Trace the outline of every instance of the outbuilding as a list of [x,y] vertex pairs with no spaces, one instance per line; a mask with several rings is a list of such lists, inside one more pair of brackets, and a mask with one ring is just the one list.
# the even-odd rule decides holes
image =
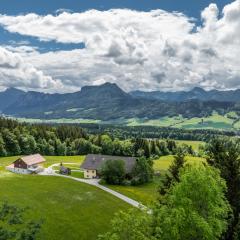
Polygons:
[[35,154],[33,155],[32,155],[21,157],[16,160],[10,165],[6,167],[6,169],[12,172],[16,173],[25,174],[38,173],[44,170],[43,169],[42,164],[46,161],[43,156],[42,156],[39,154]]

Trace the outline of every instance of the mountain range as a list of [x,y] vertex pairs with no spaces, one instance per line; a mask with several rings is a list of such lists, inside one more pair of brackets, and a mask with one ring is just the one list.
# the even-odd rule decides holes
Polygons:
[[10,88],[0,93],[0,111],[2,114],[17,117],[49,119],[66,118],[78,118],[104,120],[111,120],[121,118],[127,119],[136,117],[141,118],[156,119],[165,116],[174,116],[181,115],[188,118],[195,117],[201,117],[210,115],[214,111],[224,114],[230,111],[240,111],[240,90],[230,91],[217,91],[219,90],[206,91],[200,88],[195,88],[190,91],[168,92],[163,92],[157,91],[151,92],[135,91],[127,93],[121,89],[118,85],[111,83],[107,83],[97,86],[88,86],[82,87],[81,91],[73,93],[59,94],[50,94],[32,91],[26,92],[14,88]]
[[240,102],[240,89],[237,90],[223,91],[216,90],[206,91],[203,89],[198,87],[194,87],[191,91],[166,92],[156,91],[149,92],[139,91],[134,91],[130,92],[131,95],[139,98],[150,99],[154,99],[158,100],[174,102],[177,101],[184,101],[196,99],[202,101],[209,101],[214,100],[212,101],[231,102]]

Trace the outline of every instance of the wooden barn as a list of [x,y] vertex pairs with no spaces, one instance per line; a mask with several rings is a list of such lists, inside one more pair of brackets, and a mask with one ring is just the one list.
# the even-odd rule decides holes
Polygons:
[[42,156],[39,154],[35,154],[33,155],[32,155],[21,157],[15,161],[9,166],[6,167],[6,169],[12,172],[16,173],[25,174],[38,173],[44,170],[43,169],[42,164],[46,161],[43,156]]

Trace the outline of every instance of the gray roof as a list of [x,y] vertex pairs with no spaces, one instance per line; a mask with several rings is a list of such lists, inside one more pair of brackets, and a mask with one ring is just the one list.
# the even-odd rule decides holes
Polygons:
[[125,163],[126,170],[129,174],[130,173],[135,165],[136,161],[136,158],[134,157],[113,156],[109,155],[91,154],[88,154],[85,159],[85,160],[81,166],[81,168],[85,169],[94,170],[99,170],[104,162],[107,160],[123,160]]

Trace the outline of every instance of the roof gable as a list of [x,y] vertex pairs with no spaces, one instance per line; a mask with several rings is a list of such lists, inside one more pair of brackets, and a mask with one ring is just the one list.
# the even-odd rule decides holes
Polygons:
[[[42,163],[46,161],[40,154],[35,154],[33,155],[25,156],[18,159],[18,160],[22,160],[24,162],[28,165],[31,165],[38,164]],[[15,163],[17,161],[16,159]]]

